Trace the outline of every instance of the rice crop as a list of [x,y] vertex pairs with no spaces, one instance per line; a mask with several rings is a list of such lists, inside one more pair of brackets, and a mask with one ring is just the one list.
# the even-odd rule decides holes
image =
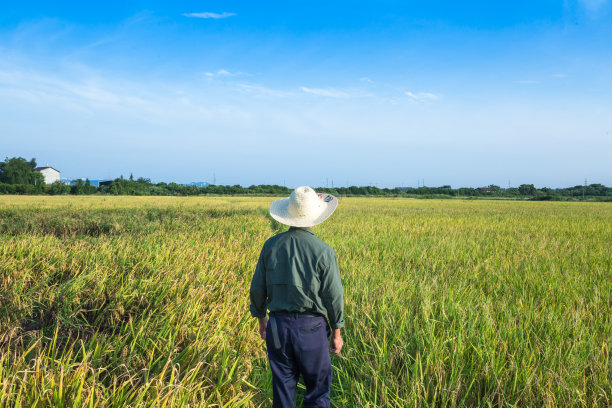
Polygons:
[[[337,212],[314,231],[336,249],[343,281],[346,307],[345,346],[340,356],[333,356],[334,374],[332,405],[336,407],[456,407],[467,406],[500,407],[603,407],[612,405],[612,321],[612,205],[604,203],[342,198]],[[0,407],[266,407],[271,405],[271,381],[263,341],[258,337],[256,321],[248,313],[248,287],[263,241],[286,228],[270,219],[266,210],[273,198],[239,197],[51,197],[0,196]]]

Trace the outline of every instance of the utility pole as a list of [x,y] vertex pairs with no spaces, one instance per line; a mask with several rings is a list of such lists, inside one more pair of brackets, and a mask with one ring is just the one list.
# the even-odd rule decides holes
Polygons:
[[584,197],[582,197],[584,201],[585,195],[585,190],[587,186],[587,178],[585,178],[583,189],[583,194],[581,195]]
[[216,175],[213,171],[213,185],[216,185]]

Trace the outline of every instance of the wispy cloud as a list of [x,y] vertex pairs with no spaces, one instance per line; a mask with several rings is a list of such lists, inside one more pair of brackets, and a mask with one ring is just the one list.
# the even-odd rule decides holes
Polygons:
[[215,72],[205,72],[204,75],[208,77],[233,77],[235,76],[246,75],[242,72],[235,72],[233,73],[224,69],[221,69]]
[[237,83],[235,85],[238,90],[258,96],[266,96],[283,97],[287,97],[293,95],[292,93],[270,88],[259,84],[247,83]]
[[197,13],[184,13],[183,16],[188,17],[194,18],[209,19],[222,19],[234,16],[236,15],[236,13],[228,12],[217,13],[213,12],[199,12]]
[[373,82],[370,78],[366,77],[362,77],[361,76],[360,81],[364,82],[373,83]]
[[303,92],[319,96],[329,97],[336,98],[345,98],[350,96],[350,94],[346,92],[333,89],[311,88],[301,86],[300,88]]
[[559,73],[557,74],[553,74],[552,77],[555,78],[566,78],[567,76],[567,74]]
[[406,94],[405,95],[413,99],[418,101],[425,100],[434,100],[438,99],[438,95],[428,92],[421,92],[415,93],[408,91],[404,93]]
[[586,9],[592,12],[596,12],[599,8],[605,4],[607,0],[579,0],[579,3],[583,5]]
[[537,84],[540,82],[536,80],[517,80],[516,83],[519,84]]
[[128,111],[135,115],[155,121],[167,107],[161,107],[151,94],[135,89],[131,84],[124,82],[118,86],[113,86],[112,82],[95,78],[77,80],[73,78],[68,80],[42,74],[0,71],[0,101],[5,97],[24,101],[35,107],[45,106],[72,111],[77,111],[82,114],[90,114],[95,111],[101,110],[118,112]]

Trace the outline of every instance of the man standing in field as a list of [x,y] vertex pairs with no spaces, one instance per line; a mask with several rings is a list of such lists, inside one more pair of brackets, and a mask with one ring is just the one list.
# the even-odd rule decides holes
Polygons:
[[[275,201],[270,205],[270,213],[273,218],[286,225],[291,226],[289,230],[268,239],[263,246],[250,287],[250,313],[259,320],[259,334],[266,343],[273,380],[273,407],[293,407],[298,379],[302,375],[306,389],[303,407],[329,407],[329,402],[332,373],[330,353],[339,354],[343,345],[340,330],[344,325],[342,286],[335,252],[331,247],[316,237],[311,227],[321,223],[331,215],[339,203],[333,195],[319,194],[309,187],[303,186],[295,189],[288,198]],[[270,310],[270,318],[266,319],[266,309]],[[331,333],[331,349],[328,338]]]

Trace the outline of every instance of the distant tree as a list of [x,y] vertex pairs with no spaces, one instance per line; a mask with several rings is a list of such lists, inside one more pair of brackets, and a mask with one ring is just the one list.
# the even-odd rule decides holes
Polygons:
[[36,161],[33,157],[29,162],[25,159],[21,157],[14,157],[10,159],[7,157],[4,162],[0,162],[0,182],[10,184],[18,184],[38,186],[41,191],[44,184],[44,176],[39,172],[34,169],[37,167]]
[[86,194],[94,194],[98,192],[98,188],[92,185],[91,184],[90,180],[87,178],[85,182],[85,187],[86,185],[85,191],[86,189]]
[[513,187],[509,187],[511,188],[506,189],[506,194],[508,194],[512,196],[518,196],[520,193],[519,188]]
[[71,186],[71,194],[82,195],[86,194],[87,192],[86,185],[83,181],[82,179],[77,179],[75,183]]
[[70,186],[66,185],[59,181],[56,181],[50,185],[48,190],[49,194],[54,195],[58,195],[69,194],[71,190]]
[[145,184],[149,185],[152,184],[151,181],[151,179],[147,178],[140,177],[135,181],[140,184]]
[[537,191],[534,185],[532,184],[521,184],[518,189],[520,194],[523,195],[534,195],[536,192]]

